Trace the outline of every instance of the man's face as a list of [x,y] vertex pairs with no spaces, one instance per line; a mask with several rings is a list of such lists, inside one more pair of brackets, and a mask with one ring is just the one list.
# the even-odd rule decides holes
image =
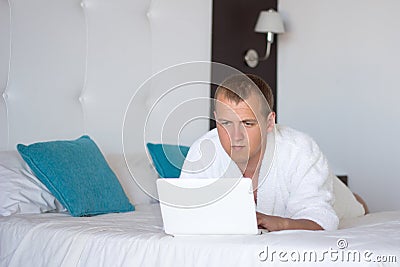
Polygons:
[[215,116],[217,123],[217,127],[219,138],[224,149],[236,164],[243,167],[249,163],[258,163],[261,153],[265,148],[266,142],[266,136],[268,132],[272,131],[274,125],[275,115],[272,111],[268,117],[261,113],[260,102],[254,94],[251,94],[249,98],[236,104],[236,103],[227,99],[221,94],[217,99],[215,110]]

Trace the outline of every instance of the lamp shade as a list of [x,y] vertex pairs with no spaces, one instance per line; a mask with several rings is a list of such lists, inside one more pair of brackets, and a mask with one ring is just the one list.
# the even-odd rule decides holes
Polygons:
[[285,32],[283,23],[282,18],[281,18],[279,13],[272,9],[267,10],[269,11],[261,11],[258,18],[255,28],[255,32],[264,33],[270,32],[275,33],[283,33]]

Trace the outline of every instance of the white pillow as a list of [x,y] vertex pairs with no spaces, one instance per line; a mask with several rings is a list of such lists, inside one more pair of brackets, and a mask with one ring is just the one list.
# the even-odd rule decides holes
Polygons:
[[32,173],[29,168],[20,156],[17,151],[0,151],[0,216],[8,216],[12,214],[23,213],[38,213],[63,210],[62,206],[48,190]]
[[136,155],[128,155],[127,158],[128,165],[134,177],[130,173],[125,161],[123,155],[107,155],[106,158],[111,168],[117,176],[127,196],[132,204],[145,204],[156,203],[158,200],[158,196],[156,186],[156,180],[158,179],[158,175],[146,154],[138,154]]
[[355,197],[351,191],[338,177],[334,176],[333,179],[333,189],[335,197],[335,201],[333,207],[336,213],[339,218],[339,220],[361,216],[365,214],[365,210],[361,203],[358,202]]

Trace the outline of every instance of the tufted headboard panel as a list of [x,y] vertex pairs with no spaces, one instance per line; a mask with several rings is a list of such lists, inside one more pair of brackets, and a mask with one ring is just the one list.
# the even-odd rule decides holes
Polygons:
[[[131,98],[143,82],[154,74],[167,67],[190,61],[209,61],[211,56],[211,0],[112,0],[58,0],[0,0],[0,150],[14,149],[17,143],[29,143],[38,141],[76,138],[83,134],[89,134],[100,146],[102,150],[108,153],[120,153],[122,149],[122,126],[126,109]],[[135,103],[143,104],[136,116],[144,118],[152,106],[147,104],[150,99],[155,99],[160,89],[147,86],[145,91]],[[189,144],[208,129],[208,121],[204,120],[197,123],[193,130],[188,129],[180,139],[184,143]],[[209,97],[209,85],[204,84],[194,90],[181,90],[179,94],[193,97],[193,92],[200,97]],[[208,116],[209,106],[201,104],[196,112]],[[210,73],[207,69],[200,74],[204,80],[209,79]],[[135,123],[130,123],[128,127],[135,128]],[[137,146],[141,145],[142,140],[138,140]],[[172,101],[169,106],[177,105]]]

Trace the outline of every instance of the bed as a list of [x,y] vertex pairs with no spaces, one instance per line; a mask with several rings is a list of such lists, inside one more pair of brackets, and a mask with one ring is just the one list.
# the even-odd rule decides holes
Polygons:
[[[353,266],[358,263],[364,266],[398,266],[399,248],[399,212],[388,212],[368,215],[346,223],[343,229],[333,232],[290,231],[264,234],[259,236],[239,236],[171,237],[163,233],[159,207],[158,204],[138,206],[137,211],[124,214],[111,214],[79,218],[72,217],[67,214],[46,214],[26,216],[20,215],[1,219],[2,266],[174,266],[277,266],[296,263],[307,266],[314,262],[327,265]],[[339,249],[347,243],[349,249]]]
[[[186,236],[174,237],[164,233],[159,203],[150,196],[156,194],[155,181],[159,176],[151,160],[145,155],[128,158],[137,174],[148,181],[146,194],[138,187],[124,188],[132,203],[137,203],[134,211],[74,217],[42,186],[38,185],[36,177],[18,154],[14,151],[0,152],[0,177],[4,177],[6,167],[14,173],[14,180],[20,179],[12,193],[14,202],[8,206],[11,214],[0,217],[0,266],[203,266],[278,266],[296,264],[300,266],[307,266],[311,264],[351,266],[358,264],[365,266],[397,266],[400,255],[400,211],[375,212],[363,215],[364,211],[349,189],[338,178],[334,184],[336,198],[335,209],[341,219],[339,229],[334,231],[313,231],[295,230],[264,233],[260,235],[202,236]],[[117,175],[122,184],[128,184],[131,179],[123,157],[107,157],[108,163]],[[4,193],[4,179],[0,179],[1,188]],[[8,186],[8,192],[12,191],[12,186]],[[28,180],[36,183],[28,184]],[[4,202],[4,194],[0,201]]]
[[[55,2],[50,0],[11,0],[0,2],[0,137],[0,266],[287,266],[296,263],[301,267],[313,264],[351,266],[398,266],[400,259],[400,211],[377,212],[361,216],[362,209],[348,189],[337,180],[337,208],[341,216],[340,229],[335,231],[284,231],[252,236],[226,236],[172,237],[164,233],[155,184],[160,172],[156,172],[153,158],[148,153],[147,143],[188,146],[209,128],[209,94],[210,68],[211,42],[211,0],[128,1],[124,0],[64,0]],[[129,203],[123,212],[102,212],[87,214],[77,209],[74,217],[36,175],[17,151],[17,145],[27,145],[45,142],[78,140],[87,142],[89,137],[96,143],[98,159],[108,174],[115,175],[112,186],[123,188],[117,193],[126,197]],[[178,107],[174,116],[170,116],[171,107]],[[165,87],[174,89],[165,97]],[[92,153],[82,159],[92,160]],[[99,171],[97,164],[91,171]],[[222,77],[229,72],[221,70]],[[80,185],[76,190],[86,189]],[[74,174],[79,170],[71,168]]]

